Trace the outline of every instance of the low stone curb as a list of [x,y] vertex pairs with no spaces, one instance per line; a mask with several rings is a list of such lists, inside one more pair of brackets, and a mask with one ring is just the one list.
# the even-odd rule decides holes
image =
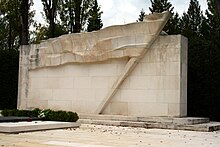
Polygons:
[[76,122],[67,122],[49,121],[35,121],[31,122],[24,122],[8,123],[0,123],[0,132],[3,133],[19,133],[24,132],[37,131],[48,130],[57,129],[72,128],[76,128],[80,126],[80,123]]

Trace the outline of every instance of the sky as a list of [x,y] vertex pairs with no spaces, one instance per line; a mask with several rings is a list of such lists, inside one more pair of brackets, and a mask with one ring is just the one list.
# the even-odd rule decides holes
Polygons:
[[[102,18],[101,16],[103,23],[103,27],[107,27],[107,26],[124,24],[134,22],[138,19],[141,9],[144,9],[145,13],[147,14],[151,13],[149,11],[149,7],[151,7],[151,3],[150,0],[98,0],[98,3],[101,7],[102,12],[103,10]],[[188,8],[190,0],[169,0],[169,2],[171,2],[174,7],[174,12],[178,12],[181,15],[184,11],[186,12]],[[41,0],[33,0],[34,4],[33,9],[37,10],[36,11],[35,19],[39,22],[43,22],[43,19],[41,13],[39,13],[43,11],[43,7],[41,3]],[[198,0],[200,5],[201,5],[201,9],[204,12],[207,7],[206,0]]]

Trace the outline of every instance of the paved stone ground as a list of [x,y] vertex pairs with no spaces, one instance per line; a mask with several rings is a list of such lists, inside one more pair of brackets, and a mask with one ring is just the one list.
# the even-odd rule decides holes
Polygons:
[[151,129],[138,128],[120,127],[107,126],[95,125],[91,125],[83,124],[80,128],[72,129],[65,129],[44,131],[32,132],[16,134],[4,134],[0,133],[0,147],[66,147],[112,147],[116,146],[121,147],[147,147],[145,146],[154,147],[220,147],[220,131],[214,132],[206,132],[184,131],[173,130]]

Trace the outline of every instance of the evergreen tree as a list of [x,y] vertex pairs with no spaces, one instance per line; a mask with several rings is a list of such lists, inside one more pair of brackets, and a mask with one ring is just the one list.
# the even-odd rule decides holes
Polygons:
[[152,5],[152,7],[149,7],[149,9],[151,12],[152,14],[154,12],[161,13],[168,10],[169,11],[172,13],[173,13],[174,6],[173,8],[172,5],[169,1],[168,3],[168,0],[150,0]]
[[152,14],[154,12],[161,13],[165,11],[170,11],[171,13],[171,17],[169,21],[167,23],[163,30],[164,31],[168,34],[179,34],[180,32],[180,19],[178,13],[176,13],[174,14],[173,10],[174,8],[171,3],[167,0],[151,0],[151,4],[152,4],[150,8],[149,6],[149,10],[150,10]]
[[141,22],[142,21],[144,20],[145,13],[143,8],[140,13],[139,17],[137,21]]
[[220,88],[220,57],[219,59],[220,53],[220,41],[219,43],[220,37],[220,20],[218,16],[218,11],[214,1],[212,0],[208,0],[208,9],[205,13],[207,17],[204,20],[201,27],[201,38],[200,36],[201,43],[200,45],[202,48],[203,55],[200,62],[202,68],[204,66],[201,71],[203,79],[202,79],[205,86],[203,88],[201,93],[205,96],[200,98],[206,100],[206,104],[200,104],[207,108],[201,111],[199,115],[203,115],[206,114],[206,116],[213,120],[213,119],[219,121],[220,119],[219,112],[220,114],[220,103],[218,99],[220,96],[220,92],[215,90]]
[[201,10],[201,6],[199,4],[198,0],[190,0],[189,9],[188,7],[187,13],[184,13],[182,19],[182,34],[188,37],[189,36],[198,36],[200,34],[200,30],[202,22],[204,18],[203,13]]
[[97,0],[94,0],[92,4],[92,6],[89,12],[89,16],[88,21],[87,31],[90,32],[96,30],[100,30],[102,28],[103,24],[101,18],[102,11],[100,11],[100,7],[98,5]]
[[210,96],[210,85],[211,87],[209,80],[210,76],[209,72],[210,72],[209,64],[210,66],[209,55],[209,51],[211,51],[207,48],[208,40],[203,40],[202,38],[202,34],[205,30],[204,29],[208,27],[205,23],[205,17],[204,17],[199,4],[198,0],[190,0],[189,9],[188,7],[187,13],[184,13],[182,17],[182,34],[188,38],[188,94],[188,116],[202,116],[211,117],[210,114],[210,110],[209,105],[211,101]]
[[181,18],[180,18],[178,13],[177,12],[173,14],[165,27],[167,33],[171,35],[177,34],[181,34]]

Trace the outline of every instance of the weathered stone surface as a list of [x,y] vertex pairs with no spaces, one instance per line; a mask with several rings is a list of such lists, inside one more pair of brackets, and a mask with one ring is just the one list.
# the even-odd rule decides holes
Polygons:
[[93,62],[97,62],[107,60],[114,58],[131,57],[138,57],[143,54],[143,50],[147,50],[152,44],[159,34],[169,18],[170,13],[165,11],[162,15],[160,13],[147,16],[143,22],[137,22],[125,25],[120,25],[112,27],[108,27],[96,32],[92,32],[71,34],[60,36],[60,37],[47,40],[44,41],[39,44],[31,46],[30,51],[29,59],[31,63],[30,66],[31,69],[50,66],[56,66],[72,62],[76,63]]

